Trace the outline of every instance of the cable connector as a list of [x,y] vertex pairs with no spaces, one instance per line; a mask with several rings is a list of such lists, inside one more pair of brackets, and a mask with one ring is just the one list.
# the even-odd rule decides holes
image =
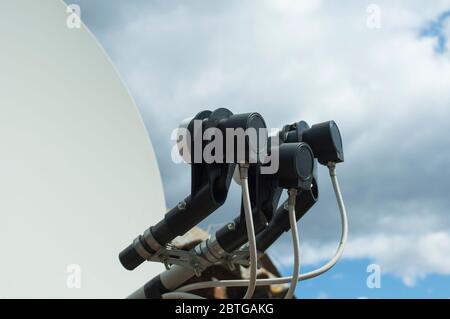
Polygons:
[[239,167],[240,179],[246,179],[248,178],[248,174],[249,164],[247,163],[243,163],[238,165],[240,166]]
[[288,201],[288,207],[291,206],[295,207],[296,201],[297,191],[298,193],[297,189],[293,188],[292,188],[288,190],[288,196],[289,194]]
[[334,162],[329,162],[328,161],[327,166],[329,169],[329,173],[331,177],[335,177],[336,175],[336,163]]

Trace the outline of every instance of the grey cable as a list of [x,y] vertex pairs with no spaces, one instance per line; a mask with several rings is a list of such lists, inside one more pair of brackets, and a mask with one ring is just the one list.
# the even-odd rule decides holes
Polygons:
[[[324,265],[319,268],[307,273],[299,275],[298,280],[301,281],[316,277],[324,273],[333,267],[341,257],[344,250],[348,235],[348,228],[347,213],[337,178],[335,164],[330,162],[328,165],[329,172],[339,209],[341,220],[341,235],[338,247],[333,257]],[[222,280],[220,281],[211,281],[187,285],[179,288],[178,291],[188,291],[213,287],[233,287],[246,286],[249,284],[249,280]],[[260,286],[289,283],[293,277],[284,277],[269,279],[258,279],[255,285]]]
[[250,265],[250,279],[248,282],[248,287],[243,299],[251,299],[254,293],[256,287],[257,265],[257,253],[255,232],[253,222],[252,210],[251,206],[249,190],[248,183],[248,165],[240,165],[240,176],[242,188],[242,197],[243,201],[247,233],[249,245]]
[[295,209],[297,190],[292,188],[289,192],[288,205],[289,221],[290,223],[294,255],[294,264],[292,277],[290,285],[288,290],[285,296],[285,299],[291,299],[293,298],[298,281],[298,278],[300,270],[300,248],[299,239]]

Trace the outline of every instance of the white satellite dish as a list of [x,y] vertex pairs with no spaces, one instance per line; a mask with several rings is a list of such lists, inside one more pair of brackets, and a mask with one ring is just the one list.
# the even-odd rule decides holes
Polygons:
[[0,222],[0,298],[94,298],[125,297],[164,269],[160,264],[149,263],[132,272],[125,271],[118,259],[118,254],[142,230],[162,219],[165,212],[164,194],[155,157],[137,108],[105,53],[87,29],[67,25],[68,15],[66,5],[59,1],[2,1],[0,8],[0,38],[2,42],[0,53]]

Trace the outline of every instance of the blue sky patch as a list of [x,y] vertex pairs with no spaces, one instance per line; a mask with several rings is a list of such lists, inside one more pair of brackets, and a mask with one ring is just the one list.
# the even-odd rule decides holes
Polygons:
[[450,25],[447,25],[450,20],[450,10],[448,10],[439,15],[439,16],[436,20],[431,22],[421,31],[420,36],[423,37],[429,37],[436,38],[437,40],[436,48],[435,49],[437,53],[443,53],[447,51],[447,44],[448,40],[445,34],[445,28],[449,28]]

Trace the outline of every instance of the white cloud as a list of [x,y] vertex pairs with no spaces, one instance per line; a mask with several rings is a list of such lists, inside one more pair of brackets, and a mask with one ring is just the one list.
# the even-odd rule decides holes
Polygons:
[[[375,234],[367,236],[361,236],[350,238],[346,246],[343,259],[368,259],[377,264],[381,267],[382,274],[390,273],[402,279],[403,283],[407,286],[411,287],[415,286],[417,280],[423,278],[429,274],[450,275],[450,230],[446,231],[436,232],[421,234],[404,234],[400,235],[392,234]],[[337,243],[318,243],[312,244],[306,243],[301,245],[302,255],[302,264],[318,266],[329,260],[333,255],[336,249]],[[293,264],[292,249],[290,243],[284,241],[277,249],[278,253],[273,252],[278,256],[277,261],[286,267]]]
[[381,266],[382,271],[392,273],[401,277],[405,285],[410,286],[414,286],[417,279],[423,278],[429,273],[445,275],[450,275],[450,256],[448,253],[450,250],[450,236],[448,231],[446,232],[437,232],[414,236],[414,235],[403,236],[389,235],[378,235],[363,237],[350,241],[348,247],[346,254],[347,258],[369,258],[373,260]]

